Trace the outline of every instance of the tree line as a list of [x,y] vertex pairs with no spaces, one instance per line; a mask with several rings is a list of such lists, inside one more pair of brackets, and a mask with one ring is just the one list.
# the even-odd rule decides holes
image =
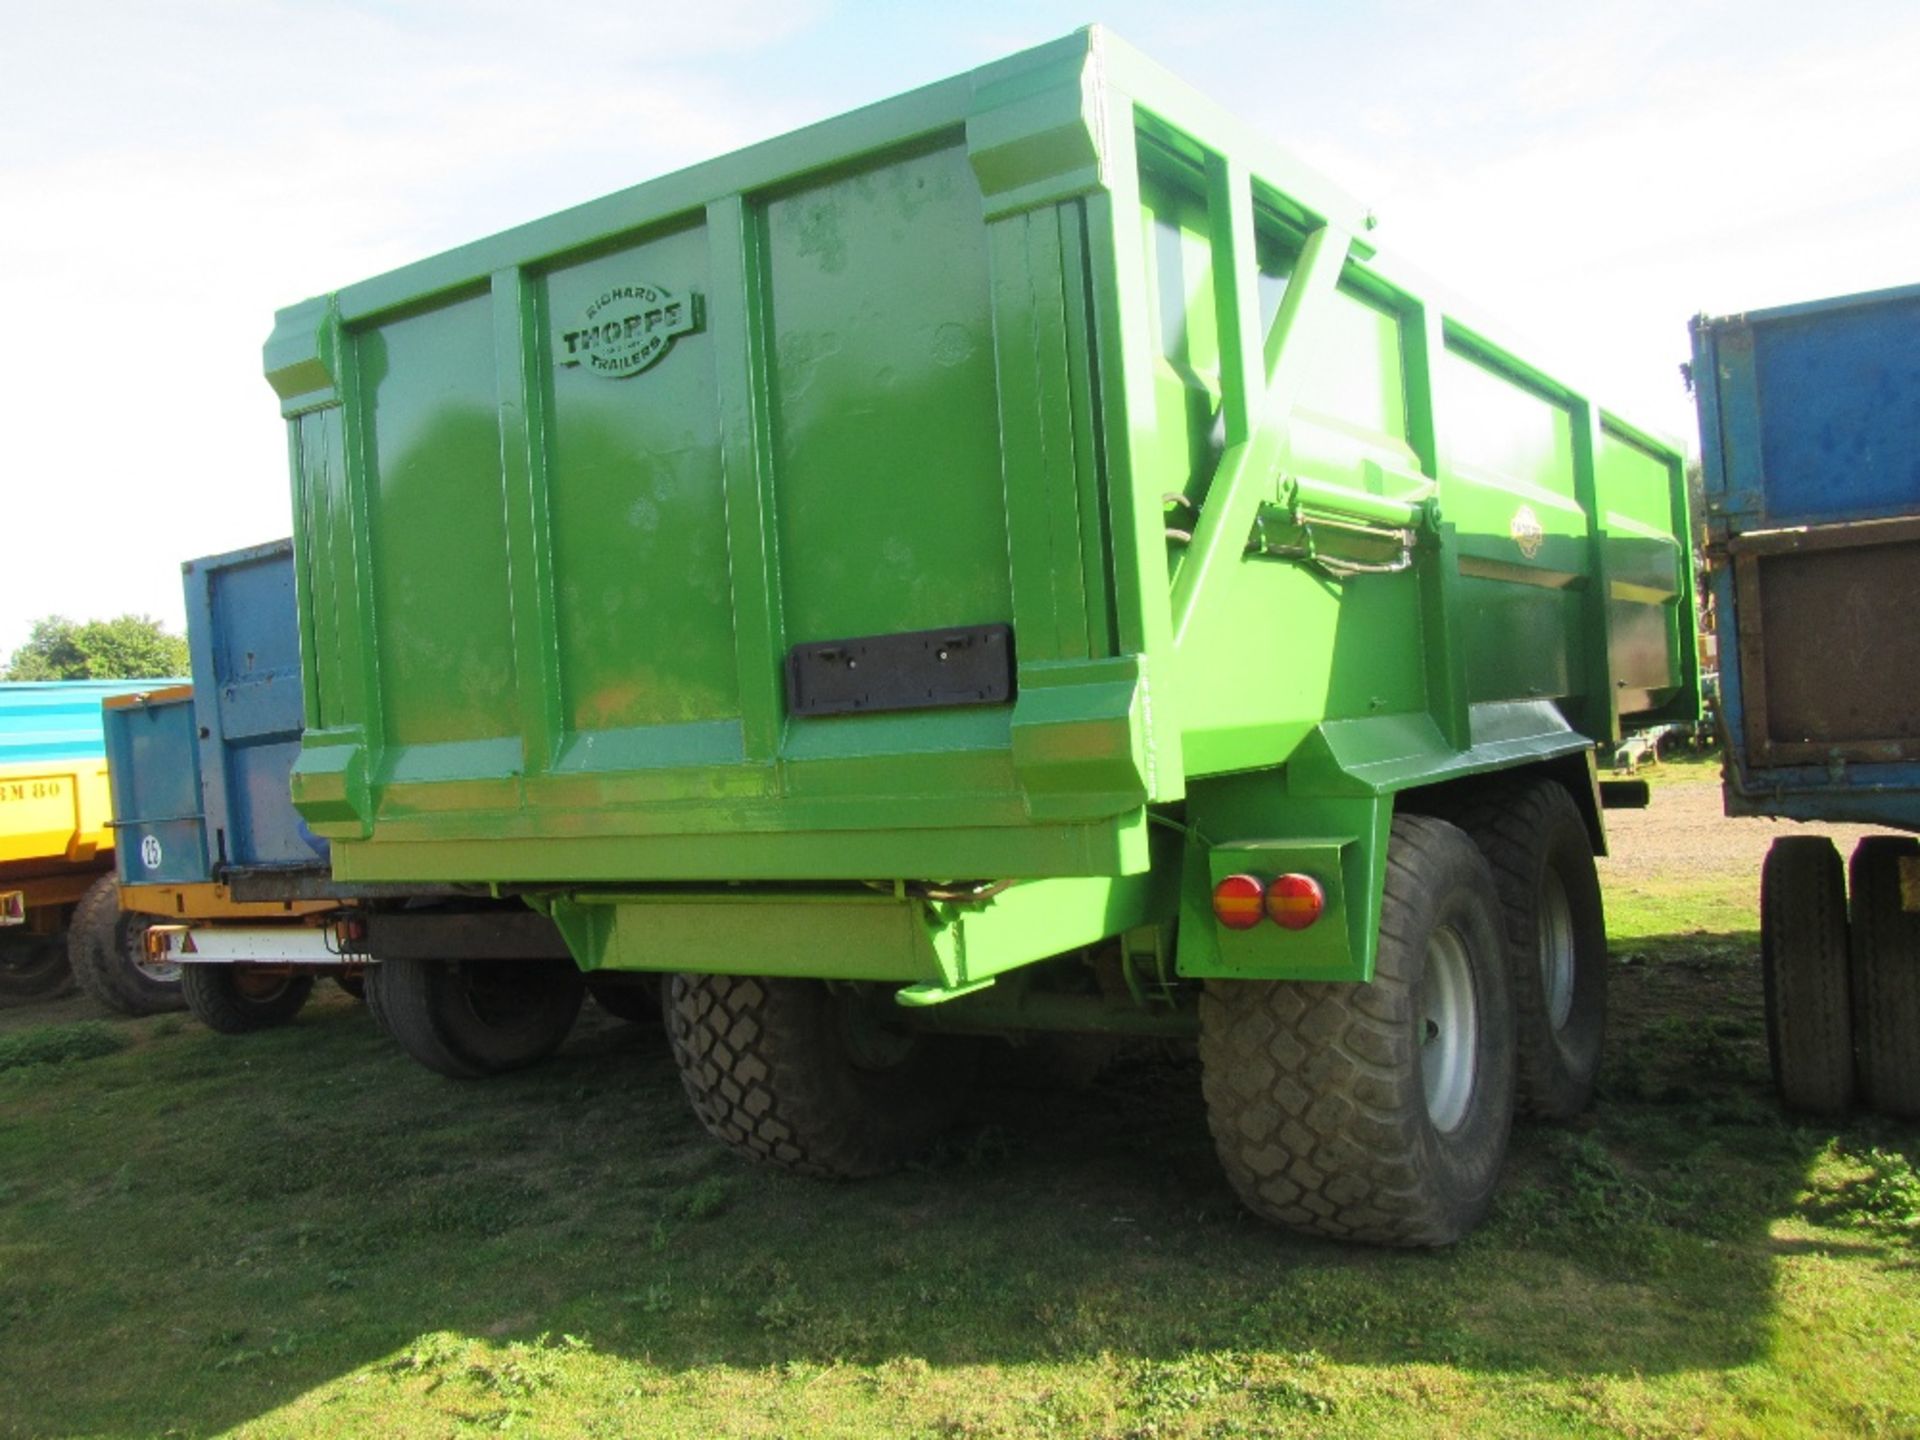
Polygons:
[[77,622],[62,616],[47,616],[35,622],[26,642],[13,652],[1,677],[8,681],[49,681],[95,679],[155,679],[187,675],[189,664],[186,638],[168,633],[157,619],[128,613],[113,619]]

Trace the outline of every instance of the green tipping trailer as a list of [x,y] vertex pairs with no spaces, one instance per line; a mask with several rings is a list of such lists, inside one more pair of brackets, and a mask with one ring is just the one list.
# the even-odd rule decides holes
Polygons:
[[[551,914],[584,971],[668,973],[667,1020],[688,1092],[707,1127],[742,1152],[811,1174],[861,1174],[894,1162],[942,1121],[987,1036],[1054,1030],[1199,1038],[1213,1131],[1234,1186],[1260,1214],[1318,1232],[1395,1243],[1444,1243],[1485,1209],[1515,1105],[1566,1115],[1590,1094],[1605,1003],[1594,747],[1698,707],[1681,454],[1539,369],[1376,247],[1368,212],[1107,33],[1094,29],[284,310],[265,353],[290,428],[307,724],[293,794],[343,882],[488,885]],[[418,1055],[466,1035],[530,1031],[505,970],[407,961],[370,972],[394,1035]]]

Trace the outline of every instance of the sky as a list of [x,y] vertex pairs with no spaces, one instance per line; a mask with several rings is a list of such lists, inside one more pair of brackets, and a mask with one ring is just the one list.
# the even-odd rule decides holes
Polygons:
[[0,0],[0,444],[0,656],[22,643],[35,617],[148,614],[181,628],[180,561],[286,535],[290,527],[284,424],[261,374],[260,349],[278,307],[1101,21],[1332,178],[1379,217],[1371,240],[1419,264],[1608,407],[1697,449],[1691,403],[1680,381],[1688,318],[1920,281],[1920,7],[1909,0],[1619,0],[1579,6],[1470,0],[1269,0],[1265,4],[975,0],[907,5],[867,0],[581,0],[538,7],[510,0]]

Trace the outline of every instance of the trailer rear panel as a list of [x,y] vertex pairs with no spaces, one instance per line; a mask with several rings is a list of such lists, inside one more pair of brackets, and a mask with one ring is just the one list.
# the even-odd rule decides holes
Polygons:
[[[1366,210],[1104,33],[1095,30],[285,310],[266,357],[291,427],[307,727],[293,792],[345,879],[597,883],[1143,875],[1152,865],[1148,815],[1219,777],[1288,767],[1293,793],[1373,795],[1520,760],[1578,753],[1630,723],[1690,715],[1696,683],[1680,455],[1540,369],[1375,247]],[[1321,820],[1372,852],[1378,809]]]
[[91,865],[113,845],[101,712],[105,698],[177,683],[157,681],[0,682],[0,866],[17,873]]
[[1715,588],[1730,761],[1729,811],[1819,819],[1869,821],[1920,830],[1920,644],[1905,607],[1920,587],[1920,286],[1695,321],[1693,372],[1700,412],[1710,542],[1717,562]]

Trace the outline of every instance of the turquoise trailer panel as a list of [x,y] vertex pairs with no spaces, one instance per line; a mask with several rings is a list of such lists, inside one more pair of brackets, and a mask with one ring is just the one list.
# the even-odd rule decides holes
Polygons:
[[105,736],[114,818],[116,870],[121,885],[200,884],[215,879],[202,805],[195,699],[192,687],[180,686],[124,698],[104,709]]

